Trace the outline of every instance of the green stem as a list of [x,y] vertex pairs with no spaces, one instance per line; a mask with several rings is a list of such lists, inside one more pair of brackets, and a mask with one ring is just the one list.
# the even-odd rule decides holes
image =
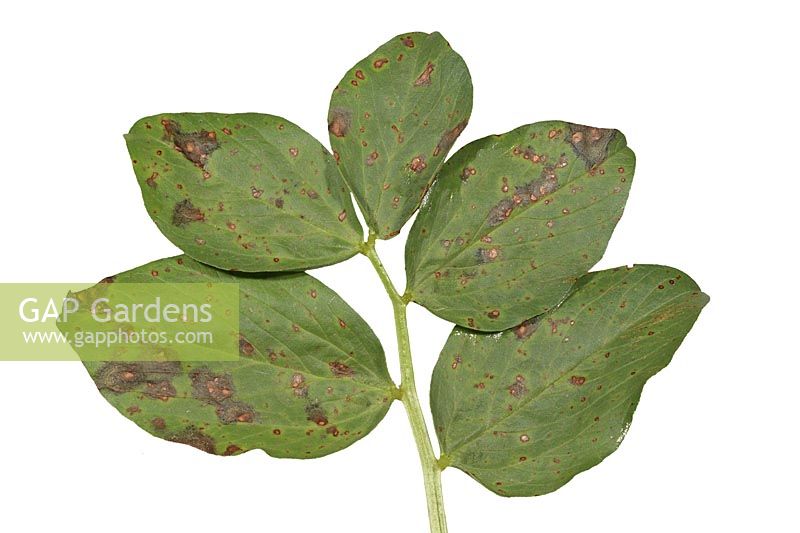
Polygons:
[[400,295],[394,286],[375,249],[375,235],[371,232],[368,240],[364,245],[362,252],[367,256],[378,274],[392,303],[394,312],[401,374],[401,397],[410,423],[420,459],[423,472],[427,501],[430,529],[431,533],[446,533],[447,529],[441,482],[441,467],[435,455],[428,432],[416,389],[410,346],[406,315],[406,308],[410,298]]

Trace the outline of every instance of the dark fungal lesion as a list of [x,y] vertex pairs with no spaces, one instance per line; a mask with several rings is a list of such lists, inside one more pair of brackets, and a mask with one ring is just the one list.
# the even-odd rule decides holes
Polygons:
[[175,148],[197,167],[204,168],[211,153],[215,151],[219,146],[216,132],[212,131],[202,130],[195,132],[183,132],[178,122],[170,119],[163,119],[161,122],[164,129],[166,138],[173,143]]
[[221,423],[225,424],[242,423],[250,423],[256,421],[256,412],[252,406],[235,398],[235,387],[230,374],[212,372],[208,367],[192,370],[189,375],[192,386],[192,396],[204,403],[215,407],[216,414]]
[[143,362],[133,363],[105,362],[93,376],[95,383],[99,390],[107,390],[116,393],[124,393],[134,391],[140,391],[149,396],[161,398],[175,396],[175,390],[171,380],[181,372],[181,366],[179,362]]
[[328,118],[328,130],[333,136],[341,138],[347,135],[351,125],[351,111],[341,108],[332,108]]
[[195,207],[189,199],[185,199],[176,203],[173,209],[172,224],[178,227],[182,227],[187,225],[192,222],[201,222],[205,220],[205,215],[199,208]]
[[586,168],[592,168],[607,158],[609,144],[616,134],[617,130],[599,128],[568,123],[569,130],[568,134],[565,138],[565,142],[569,143],[578,157],[585,162]]

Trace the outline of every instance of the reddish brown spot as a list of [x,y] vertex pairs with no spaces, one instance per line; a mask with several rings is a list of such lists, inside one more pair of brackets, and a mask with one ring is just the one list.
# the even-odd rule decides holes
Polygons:
[[365,162],[367,166],[373,166],[375,162],[379,156],[379,155],[377,151],[372,151],[374,152],[370,153]]
[[339,435],[339,431],[336,426],[331,426],[326,429],[326,432],[334,437],[338,437]]
[[337,219],[341,222],[345,220],[347,215],[346,211],[343,211],[339,213]]
[[584,376],[580,376],[573,375],[570,379],[570,383],[577,386],[581,386],[586,382],[586,378]]
[[225,133],[227,135],[232,135],[232,131],[228,128],[227,127],[222,129],[223,133]]
[[381,59],[376,59],[373,63],[373,67],[377,69],[383,68],[382,67],[386,64],[390,61],[386,58],[379,58]]
[[524,383],[525,383],[525,378],[521,375],[517,375],[513,384],[508,388],[509,392],[513,397],[517,398],[521,397],[526,394],[528,390]]
[[289,150],[290,155],[293,157],[297,157],[298,153],[299,153],[298,148],[294,147],[290,147]]
[[218,148],[217,136],[214,131],[185,132],[181,131],[179,124],[172,120],[165,119],[161,121],[168,139],[172,141],[176,149],[181,153],[190,161],[200,168],[204,167],[211,153]]
[[538,328],[540,321],[538,317],[534,317],[523,322],[514,329],[515,336],[521,340],[526,339],[532,335]]
[[159,176],[159,172],[153,172],[150,177],[146,180],[146,184],[150,187],[153,188],[157,187],[157,185],[156,181]]
[[281,430],[276,428],[276,429],[273,430],[273,434],[277,436],[281,435]]
[[177,395],[177,391],[170,381],[166,380],[161,381],[147,382],[144,392],[147,396],[165,401],[169,400]]
[[166,427],[166,423],[164,419],[160,417],[155,417],[157,418],[152,419],[151,423],[156,430],[164,430]]
[[328,419],[323,409],[320,407],[319,402],[315,401],[308,404],[305,409],[306,415],[308,420],[319,426],[326,426],[328,423]]
[[431,84],[431,75],[434,69],[434,65],[432,62],[428,62],[426,67],[416,80],[414,81],[413,85],[416,87],[422,86],[426,86]]
[[294,373],[291,379],[290,385],[293,390],[293,394],[298,397],[306,397],[308,393],[308,388],[305,382],[304,375],[300,373]]
[[172,224],[178,227],[182,227],[192,222],[201,222],[205,220],[203,212],[198,208],[194,207],[192,203],[189,199],[185,199],[175,204],[173,211]]
[[129,407],[126,410],[129,415],[132,415],[137,413],[141,411],[141,410],[137,405],[133,405]]
[[312,289],[309,293],[309,294],[311,297],[312,298],[316,298],[317,296],[317,291],[314,289]]
[[343,319],[339,318],[338,321],[339,326],[342,328],[346,328],[346,323]]
[[330,133],[336,137],[344,137],[350,129],[351,121],[351,111],[339,108],[333,108],[330,113],[328,127]]
[[462,362],[462,358],[460,355],[456,355],[453,360],[452,365],[451,363],[451,368],[455,370]]
[[410,170],[415,173],[419,173],[423,171],[427,166],[424,156],[420,155],[414,157],[411,162],[409,166]]
[[336,377],[352,377],[355,373],[353,369],[347,365],[338,361],[334,361],[329,363],[329,367],[332,373]]
[[179,443],[189,445],[211,454],[215,453],[216,448],[214,440],[209,436],[202,433],[203,432],[193,426],[189,426],[183,431],[168,437],[168,440]]
[[441,153],[446,153],[450,149],[467,125],[467,120],[463,120],[454,127],[443,134],[434,150],[433,155],[437,156]]
[[242,450],[239,446],[232,444],[225,449],[225,450],[222,455],[227,456],[231,456],[236,454],[242,451]]
[[239,334],[239,350],[241,355],[245,356],[250,357],[254,354],[255,350],[253,344],[248,341],[242,334]]
[[411,36],[407,36],[402,39],[402,43],[407,47],[410,48],[414,48],[415,44],[412,37]]
[[495,309],[488,312],[487,315],[489,318],[494,319],[498,318],[500,315],[500,311],[497,309]]
[[356,70],[355,73],[356,78],[361,79],[359,80],[364,80],[365,78],[364,74],[362,70]]

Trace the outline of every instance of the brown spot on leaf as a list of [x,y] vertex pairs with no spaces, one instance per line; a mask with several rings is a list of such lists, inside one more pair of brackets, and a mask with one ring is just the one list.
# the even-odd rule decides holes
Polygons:
[[586,378],[583,376],[572,375],[570,379],[570,383],[574,385],[579,386],[583,385],[586,381]]
[[240,423],[252,423],[255,419],[255,412],[251,406],[243,402],[238,401],[226,400],[217,406],[216,411],[217,416],[223,424]]
[[330,111],[328,123],[329,132],[336,137],[344,137],[350,129],[351,123],[351,112],[348,110],[340,108],[335,108]]
[[293,394],[298,397],[306,397],[308,394],[308,387],[305,381],[304,375],[300,373],[296,373],[292,375],[290,385],[293,390]]
[[339,213],[337,219],[341,222],[345,220],[347,215],[346,211],[343,210],[343,211]]
[[337,427],[335,426],[331,426],[326,429],[326,433],[331,435],[334,437],[338,437],[339,435],[339,431]]
[[500,257],[500,250],[497,248],[486,249],[484,248],[479,248],[476,252],[476,259],[478,263],[482,264],[491,262]]
[[175,204],[173,211],[172,224],[178,227],[182,227],[192,222],[201,222],[205,220],[204,214],[200,209],[193,206],[192,202],[188,199],[185,199]]
[[157,183],[156,181],[159,176],[159,172],[153,172],[150,177],[146,180],[146,184],[150,187],[152,188],[156,188],[157,187]]
[[411,36],[407,36],[402,39],[402,42],[406,47],[410,48],[414,48],[415,44],[412,37]]
[[334,361],[329,363],[329,367],[332,373],[336,377],[349,377],[353,376],[355,372],[352,368],[345,364],[338,361]]
[[410,170],[417,174],[421,172],[427,168],[427,163],[426,165],[425,159],[423,155],[418,155],[412,159],[409,165]]
[[148,396],[165,401],[176,396],[177,392],[175,388],[170,381],[166,380],[161,380],[163,381],[147,382],[145,388],[144,393]]
[[305,409],[307,420],[311,421],[315,424],[319,426],[324,426],[328,424],[328,419],[324,411],[320,405],[318,401],[310,402]]
[[608,154],[608,146],[610,142],[616,134],[615,130],[590,127],[576,124],[569,124],[570,131],[565,139],[572,147],[576,155],[585,162],[587,168],[591,168],[605,160]]
[[129,363],[108,362],[101,367],[94,376],[94,380],[98,389],[121,393],[139,390],[148,385],[153,384],[152,390],[156,389],[158,385],[167,382],[180,372],[182,366],[177,362],[151,362]]
[[416,87],[422,86],[426,86],[431,84],[431,75],[434,69],[434,65],[432,62],[428,62],[424,70],[423,71],[414,82],[413,85]]
[[495,309],[488,312],[487,315],[490,319],[495,319],[499,317],[500,315],[500,311],[497,309]]
[[136,405],[132,405],[127,408],[126,411],[129,415],[132,415],[140,412],[142,410]]
[[222,455],[225,456],[230,456],[235,455],[242,451],[242,449],[238,446],[234,444],[232,444],[227,447],[226,448]]
[[373,63],[373,67],[377,69],[383,68],[382,67],[386,64],[390,61],[386,58],[379,58],[381,59],[376,59]]
[[166,427],[166,423],[164,419],[160,417],[155,417],[157,418],[153,418],[151,422],[154,428],[155,429],[161,431],[159,430],[164,430]]
[[509,392],[513,397],[517,398],[521,397],[526,394],[527,394],[528,390],[524,383],[525,383],[525,378],[521,375],[517,375],[513,384],[508,388]]
[[207,435],[203,434],[200,430],[193,426],[189,426],[188,428],[167,438],[170,441],[188,445],[209,453],[214,454],[216,449],[214,439]]
[[161,121],[164,127],[167,138],[172,141],[176,149],[183,154],[186,158],[197,166],[203,168],[212,152],[217,149],[219,145],[215,131],[202,130],[198,132],[183,132],[176,121],[166,119]]
[[366,159],[365,164],[368,166],[373,166],[375,162],[379,156],[378,152],[376,151],[372,151]]
[[514,329],[515,336],[519,339],[522,340],[529,338],[538,328],[540,321],[538,316],[527,320],[523,322],[516,327]]
[[441,153],[447,153],[467,125],[468,121],[467,120],[463,120],[454,127],[443,134],[434,150],[433,155],[437,156]]

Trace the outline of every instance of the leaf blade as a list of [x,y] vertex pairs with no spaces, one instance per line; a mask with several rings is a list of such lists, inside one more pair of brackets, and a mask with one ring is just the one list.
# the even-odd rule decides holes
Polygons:
[[472,107],[472,86],[468,70],[463,60],[439,33],[411,33],[396,36],[359,62],[346,73],[332,94],[328,118],[330,142],[343,174],[355,196],[371,230],[381,238],[392,238],[414,212],[452,145],[466,126]]
[[218,268],[251,272],[301,270],[340,262],[356,254],[363,235],[348,192],[331,156],[321,144],[299,127],[280,117],[250,113],[228,115],[215,113],[179,113],[145,117],[135,124],[125,138],[148,213],[165,236],[191,257]]
[[446,320],[480,331],[499,331],[558,305],[574,282],[602,257],[611,235],[623,211],[635,168],[635,157],[621,132],[553,121],[525,125],[504,134],[485,137],[462,148],[445,164],[413,224],[406,247],[407,284],[415,301]]
[[668,267],[642,265],[593,273],[584,277],[563,304],[546,315],[500,333],[477,333],[456,326],[435,367],[431,391],[431,404],[440,445],[453,466],[463,470],[493,492],[508,496],[540,495],[557,489],[578,473],[596,465],[617,448],[626,433],[646,380],[667,365],[708,299],[687,275]]
[[238,277],[206,266],[187,257],[181,256],[154,262],[113,277],[115,282],[152,283],[239,283],[240,295],[240,360],[192,363],[174,361],[121,363],[85,361],[85,365],[101,393],[119,412],[156,437],[190,445],[212,454],[231,455],[258,448],[275,457],[315,458],[339,451],[365,436],[385,415],[393,399],[394,386],[386,368],[383,349],[368,324],[333,291],[309,275],[301,273]]

